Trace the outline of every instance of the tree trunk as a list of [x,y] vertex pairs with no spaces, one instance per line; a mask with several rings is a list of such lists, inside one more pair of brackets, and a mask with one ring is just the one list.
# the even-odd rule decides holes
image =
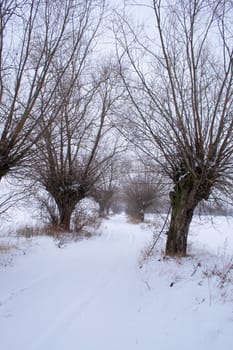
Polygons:
[[197,192],[195,189],[195,187],[188,177],[185,179],[183,179],[175,186],[174,191],[170,192],[170,199],[172,212],[171,217],[166,246],[166,255],[175,256],[186,256],[187,248],[187,241],[190,223],[191,223],[195,207],[196,207],[198,203],[197,196]]
[[99,205],[99,216],[103,218],[106,216],[105,211],[105,207],[104,203],[100,202]]
[[70,231],[71,218],[72,212],[69,208],[63,207],[61,208],[59,208],[59,226],[60,226],[62,230],[66,231]]
[[62,231],[70,231],[71,229],[71,217],[75,209],[76,205],[81,199],[85,198],[85,197],[84,193],[79,190],[79,193],[75,190],[71,189],[66,190],[64,187],[62,190],[62,186],[59,186],[59,183],[54,185],[54,189],[53,187],[51,191],[49,187],[47,187],[47,190],[55,201],[56,203],[59,215],[59,225]]
[[67,200],[58,204],[59,218],[59,225],[63,231],[70,231],[71,221],[71,217],[76,205],[77,201],[71,201]]
[[141,222],[143,223],[145,218],[144,210],[139,210],[141,211],[136,214],[136,218]]
[[106,207],[106,215],[109,216],[110,211],[110,207],[109,203]]

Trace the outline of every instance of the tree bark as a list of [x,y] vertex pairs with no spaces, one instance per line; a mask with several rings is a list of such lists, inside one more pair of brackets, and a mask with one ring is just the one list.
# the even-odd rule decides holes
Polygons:
[[176,184],[174,190],[170,194],[170,201],[172,210],[170,224],[168,232],[166,247],[166,255],[175,256],[186,256],[187,250],[187,240],[188,236],[189,228],[193,215],[195,209],[198,203],[197,195],[197,191],[194,184],[192,180],[188,176]]
[[71,217],[76,205],[78,201],[77,199],[71,200],[71,198],[63,198],[63,201],[60,200],[58,204],[58,200],[57,203],[59,214],[59,225],[62,230],[69,232],[71,229]]
[[71,217],[73,210],[64,205],[63,207],[59,207],[59,226],[60,226],[62,230],[69,232],[70,231]]
[[141,222],[143,223],[145,218],[145,215],[143,210],[141,210],[139,216]]
[[105,203],[101,202],[99,202],[99,216],[101,217],[105,217],[106,216],[105,207]]

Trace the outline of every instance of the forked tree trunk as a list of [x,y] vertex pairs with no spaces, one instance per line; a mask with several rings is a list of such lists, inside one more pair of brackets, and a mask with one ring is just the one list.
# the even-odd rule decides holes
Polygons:
[[60,226],[62,230],[66,231],[70,231],[71,218],[72,212],[72,211],[67,208],[60,208],[59,211],[59,226]]
[[187,248],[187,241],[190,223],[191,223],[194,211],[198,203],[197,196],[197,192],[194,187],[192,182],[188,179],[184,179],[176,185],[174,190],[170,194],[170,199],[172,212],[171,213],[171,217],[166,246],[166,255],[175,256],[186,256]]
[[71,227],[71,217],[75,207],[76,203],[76,201],[71,203],[70,201],[64,201],[64,202],[59,204],[58,206],[59,216],[59,225],[63,231],[70,231]]

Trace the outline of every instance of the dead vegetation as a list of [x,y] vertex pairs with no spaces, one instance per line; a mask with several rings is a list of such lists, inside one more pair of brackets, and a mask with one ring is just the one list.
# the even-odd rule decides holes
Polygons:
[[12,250],[12,249],[16,249],[17,248],[16,245],[12,245],[14,244],[0,242],[0,254],[2,253],[6,253]]

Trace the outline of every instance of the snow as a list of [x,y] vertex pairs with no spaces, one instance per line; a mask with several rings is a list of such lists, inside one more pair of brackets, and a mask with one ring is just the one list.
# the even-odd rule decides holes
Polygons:
[[204,220],[201,225],[197,218],[191,228],[189,244],[189,257],[181,259],[164,259],[162,252],[165,235],[156,247],[154,256],[148,260],[143,260],[142,251],[151,241],[153,234],[153,227],[145,224],[139,225],[130,223],[124,215],[118,215],[103,221],[101,228],[102,235],[68,244],[59,249],[57,242],[48,237],[36,237],[26,242],[23,238],[17,241],[19,249],[15,250],[10,264],[1,264],[4,254],[0,254],[0,339],[1,349],[8,350],[59,350],[63,349],[76,350],[156,350],[184,349],[215,350],[220,349],[229,350],[233,348],[233,287],[232,268],[222,286],[219,272],[224,272],[231,262],[233,247],[233,219],[216,218],[213,225]]

